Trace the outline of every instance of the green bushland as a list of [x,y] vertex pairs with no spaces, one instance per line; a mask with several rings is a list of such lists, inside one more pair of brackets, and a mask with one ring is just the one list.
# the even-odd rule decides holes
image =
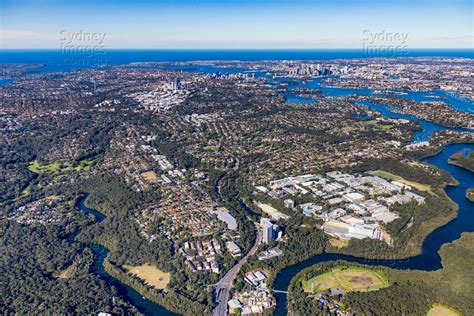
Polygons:
[[[0,315],[42,315],[55,314],[59,315],[92,314],[96,315],[100,312],[106,312],[119,315],[133,315],[138,313],[135,307],[124,300],[115,288],[104,281],[92,272],[94,259],[94,254],[89,248],[81,244],[67,242],[64,238],[67,229],[63,226],[58,225],[42,226],[33,226],[21,225],[11,221],[0,221],[0,257],[2,276]],[[70,270],[66,278],[57,278],[58,272],[67,270],[70,266],[75,267]],[[115,296],[115,304],[110,300]]]
[[[206,286],[217,282],[222,275],[203,273],[192,273],[186,268],[182,256],[176,251],[177,245],[172,246],[172,241],[162,236],[151,242],[147,241],[139,234],[135,220],[138,213],[130,210],[141,210],[160,197],[156,192],[138,192],[133,190],[122,180],[112,175],[90,177],[82,186],[85,191],[89,193],[86,205],[104,213],[108,217],[99,224],[86,227],[78,237],[81,241],[92,242],[102,245],[110,250],[104,265],[109,273],[122,282],[128,284],[144,296],[165,307],[180,314],[209,314],[212,306],[212,299],[210,291],[206,291]],[[171,274],[170,282],[165,290],[157,290],[147,285],[140,279],[134,276],[122,267],[126,265],[138,266],[146,263],[149,263]],[[223,273],[233,264],[224,257],[220,263]],[[216,234],[214,238],[220,238]]]

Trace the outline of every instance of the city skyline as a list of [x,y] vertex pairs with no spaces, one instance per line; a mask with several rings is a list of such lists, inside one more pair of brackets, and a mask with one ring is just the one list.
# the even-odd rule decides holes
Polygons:
[[102,42],[92,38],[75,38],[72,45],[100,45],[108,49],[288,49],[310,49],[333,48],[362,49],[367,45],[384,46],[397,46],[411,48],[472,48],[473,39],[472,24],[472,3],[468,1],[414,1],[384,2],[368,0],[363,2],[339,1],[330,4],[319,1],[225,1],[145,1],[117,1],[109,0],[98,3],[91,1],[47,1],[40,4],[30,1],[3,1],[0,5],[2,15],[0,49],[60,49],[69,38],[64,33],[73,34],[85,33],[102,35]]

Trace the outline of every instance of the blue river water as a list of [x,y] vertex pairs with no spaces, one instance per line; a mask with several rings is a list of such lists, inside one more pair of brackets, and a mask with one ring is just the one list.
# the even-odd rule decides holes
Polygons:
[[[313,257],[307,260],[283,269],[277,276],[274,282],[274,289],[286,292],[292,278],[300,271],[315,264],[327,261],[342,260],[370,265],[380,265],[398,269],[406,269],[432,271],[442,268],[441,259],[438,252],[442,245],[453,241],[459,238],[462,232],[474,232],[474,203],[468,200],[465,195],[468,188],[474,187],[474,176],[470,171],[453,165],[448,164],[449,157],[455,153],[462,151],[466,154],[474,149],[474,144],[452,144],[444,147],[440,153],[422,160],[424,163],[433,165],[448,172],[460,183],[456,186],[447,186],[444,191],[458,206],[458,214],[456,218],[447,224],[437,229],[427,236],[423,243],[421,254],[412,258],[389,260],[376,260],[338,254],[324,253]],[[375,91],[370,89],[348,89],[323,86],[321,78],[306,80],[290,78],[275,78],[259,73],[258,75],[273,81],[273,87],[277,88],[281,83],[286,81],[287,92],[282,93],[288,104],[302,104],[313,103],[316,99],[297,95],[292,90],[303,87],[321,90],[324,95],[331,97],[351,96],[356,94],[369,96],[375,95]],[[367,101],[360,101],[358,104],[379,112],[384,117],[399,119],[404,119],[416,122],[422,126],[420,130],[415,132],[413,136],[413,142],[428,141],[433,133],[440,130],[451,130],[472,133],[472,129],[449,127],[419,118],[415,115],[398,113],[392,107]],[[402,97],[418,101],[444,100],[460,111],[473,112],[474,106],[472,102],[448,94],[442,91],[422,92],[398,91],[404,94],[394,97]],[[287,315],[286,295],[282,293],[275,293],[277,304],[275,315]],[[211,68],[201,71],[206,72],[213,71]]]
[[[459,238],[462,232],[474,232],[474,203],[468,200],[465,196],[467,188],[474,187],[474,176],[470,171],[453,165],[448,164],[448,158],[453,154],[461,151],[468,152],[474,150],[474,144],[452,144],[444,147],[442,151],[434,156],[424,159],[424,163],[431,164],[448,172],[459,182],[459,186],[448,186],[445,190],[448,196],[459,206],[458,217],[446,225],[439,228],[426,237],[422,246],[422,253],[418,256],[406,259],[396,260],[374,260],[346,255],[326,253],[320,254],[300,263],[290,266],[280,271],[274,282],[274,289],[286,292],[292,278],[300,271],[315,264],[327,261],[341,260],[370,265],[380,265],[398,269],[426,270],[430,271],[442,268],[441,262],[438,251],[443,244],[451,242]],[[423,128],[413,134],[413,142],[428,141],[433,133],[440,130],[453,130],[463,132],[474,132],[472,129],[447,127],[427,120],[421,119],[414,115],[394,112],[394,109],[388,106],[367,101],[359,101],[358,104],[379,112],[385,117],[399,119],[405,119],[417,122]],[[372,89],[351,89],[324,87],[320,78],[293,84],[288,86],[288,91],[285,96],[287,103],[314,103],[317,99],[298,96],[290,90],[302,87],[321,90],[326,96],[335,97],[348,96],[357,94],[370,96],[375,94]],[[404,92],[405,94],[398,96],[419,101],[433,101],[432,95],[439,96],[435,100],[445,98],[448,103],[452,105],[454,100],[461,103],[456,103],[459,110],[469,112],[474,109],[473,103],[444,93],[440,91],[436,91],[429,94],[424,92]],[[287,315],[286,295],[282,293],[275,293],[277,300],[277,306],[275,315]],[[289,80],[289,78],[278,78],[279,81]]]
[[[427,236],[423,243],[422,249],[422,253],[418,256],[406,259],[396,260],[374,260],[351,256],[338,254],[324,253],[313,257],[305,261],[288,267],[284,269],[277,275],[274,285],[275,289],[286,291],[288,288],[291,280],[298,272],[315,264],[327,261],[342,260],[369,265],[378,265],[385,266],[396,269],[406,269],[432,271],[442,268],[441,261],[438,251],[443,244],[451,242],[459,238],[462,232],[474,232],[474,203],[468,200],[465,196],[467,188],[474,187],[474,176],[470,171],[447,163],[450,156],[455,153],[462,151],[474,151],[474,144],[453,144],[445,147],[439,154],[425,159],[425,163],[434,165],[450,173],[459,182],[459,186],[448,186],[445,190],[447,194],[453,201],[457,203],[459,208],[457,217],[446,225],[439,228]],[[275,315],[286,315],[286,294],[276,293],[277,303],[277,307]]]
[[[100,245],[94,243],[90,243],[86,245],[91,248],[95,256],[95,258],[92,271],[98,275],[109,284],[113,285],[118,290],[119,294],[126,298],[141,312],[147,315],[161,316],[162,315],[168,316],[169,315],[177,315],[145,298],[139,293],[131,287],[120,282],[105,271],[103,264],[109,252],[108,249]],[[76,205],[79,210],[87,214],[91,214],[95,217],[97,224],[105,220],[106,216],[96,210],[89,208],[85,205],[86,197],[82,197]],[[75,240],[80,231],[78,231],[66,237],[69,242],[75,242]]]
[[[287,78],[279,78],[274,81],[279,82],[287,80],[291,80],[292,84],[287,86],[287,91],[280,94],[286,98],[285,103],[290,104],[311,104],[318,100],[318,98],[312,98],[299,95],[292,90],[299,88],[305,88],[319,90],[327,97],[345,97],[353,95],[358,95],[371,96],[376,95],[375,91],[371,89],[353,89],[329,87],[324,85],[321,78],[306,80]],[[414,121],[420,124],[422,128],[413,134],[413,141],[416,143],[430,140],[431,136],[435,131],[446,130],[464,132],[473,132],[473,129],[449,127],[426,120],[418,118],[417,116],[409,114],[397,113],[394,108],[385,105],[367,101],[359,101],[358,104],[379,112],[385,117],[397,119],[404,119]],[[474,103],[468,100],[447,93],[443,91],[421,92],[403,91],[397,90],[405,94],[395,97],[401,97],[417,101],[425,101],[442,100],[446,102],[456,109],[465,112],[474,114]],[[278,83],[273,86],[278,87]],[[435,100],[432,96],[436,96]]]
[[0,86],[9,84],[10,83],[14,81],[14,79],[12,78],[0,78]]
[[[438,155],[424,159],[425,163],[432,164],[447,171],[459,182],[459,186],[448,186],[445,193],[459,205],[458,217],[446,225],[432,232],[424,241],[421,255],[403,260],[371,260],[344,255],[324,253],[313,257],[308,260],[286,268],[279,273],[275,280],[275,289],[286,290],[292,278],[302,269],[323,261],[342,260],[373,265],[382,265],[400,269],[436,270],[442,267],[438,251],[443,244],[458,239],[461,233],[467,231],[474,231],[474,204],[465,197],[466,188],[474,187],[474,178],[471,172],[446,163],[450,155],[463,150],[465,152],[474,150],[474,144],[453,144],[445,147]],[[331,51],[113,51],[107,52],[105,64],[109,65],[145,61],[227,60],[294,59],[323,59],[376,57],[367,55],[360,51],[348,50],[336,51]],[[64,56],[58,51],[0,51],[0,62],[21,63],[45,63],[45,67],[37,68],[31,72],[44,72],[67,71],[74,69],[97,67],[97,65],[84,59],[85,63],[80,65],[81,58],[78,57],[78,64],[64,65]],[[108,253],[107,249],[95,244],[89,244],[96,255],[94,267],[97,274],[106,281],[115,286],[123,296],[127,298],[144,313],[150,315],[172,315],[174,314],[144,298],[133,289],[110,276],[103,268],[103,263]],[[414,134],[414,142],[428,140],[433,131],[450,128],[417,118],[416,116],[396,113],[388,106],[361,101],[361,105],[369,107],[388,117],[409,119],[417,122],[424,128]],[[472,112],[474,108],[471,102],[440,91],[427,93],[409,92],[405,95],[399,96],[421,101],[445,100],[460,111]],[[323,94],[333,97],[345,96],[353,94],[373,95],[374,91],[367,89],[343,89],[323,86],[320,79],[299,82],[289,87],[293,89],[302,86],[322,90]],[[464,50],[438,51],[415,51],[409,56],[452,56],[473,58],[472,50]],[[302,98],[290,90],[284,95],[289,103],[313,103],[313,98]],[[286,295],[276,293],[277,301],[276,315],[286,315]],[[101,213],[86,207],[83,199],[77,205],[80,210],[94,215],[99,222],[106,218]],[[214,72],[216,68],[200,69],[187,67],[186,71]],[[239,72],[243,69],[221,68],[222,73]],[[13,78],[4,78],[0,80],[0,86],[12,82]],[[67,238],[72,243],[79,231]],[[257,73],[258,76],[269,77],[264,74]],[[285,79],[278,78],[276,83]],[[473,130],[461,130],[471,132]]]

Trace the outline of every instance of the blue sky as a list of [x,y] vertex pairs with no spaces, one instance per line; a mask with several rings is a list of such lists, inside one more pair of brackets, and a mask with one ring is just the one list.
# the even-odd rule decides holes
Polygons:
[[[70,45],[101,45],[106,48],[324,48],[361,48],[365,45],[404,45],[408,48],[473,48],[473,0],[392,1],[378,0],[349,1],[345,0],[319,1],[299,0],[227,0],[215,1],[205,0],[195,1],[187,0],[177,1],[117,0],[95,1],[89,0],[49,1],[0,0],[0,48],[60,48],[69,36],[82,33],[106,35],[100,43],[96,39],[76,37]],[[403,42],[396,38],[406,38]]]

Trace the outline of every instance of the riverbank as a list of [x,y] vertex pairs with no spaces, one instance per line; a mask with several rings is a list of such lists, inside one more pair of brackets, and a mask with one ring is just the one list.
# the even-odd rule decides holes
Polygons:
[[[384,259],[405,259],[420,255],[422,251],[423,242],[432,232],[454,220],[457,216],[459,208],[457,204],[443,191],[449,184],[445,184],[435,190],[439,203],[432,202],[419,211],[436,206],[443,205],[443,207],[436,216],[424,219],[416,223],[417,227],[413,227],[413,221],[406,224],[403,233],[394,240],[391,235],[391,243],[389,247],[381,243],[378,246],[374,244],[373,247],[377,247],[378,251],[372,252],[365,246],[363,241],[355,240],[351,240],[343,247],[334,246],[330,243],[326,245],[325,252],[339,254],[364,257],[364,258],[377,260]],[[414,229],[409,235],[404,235],[406,228]],[[396,241],[395,245],[392,243]]]
[[[111,267],[112,266],[107,258],[109,253],[108,247],[105,246],[98,243],[89,243],[85,243],[90,247],[94,254],[94,272],[101,278],[110,284],[116,287],[120,294],[125,297],[141,312],[147,315],[175,315],[175,314],[154,302],[144,298],[144,294],[150,295],[149,294],[140,292],[138,284],[133,284],[119,273]],[[91,214],[95,217],[96,221],[95,223],[99,223],[106,219],[106,216],[102,213],[87,205],[87,195],[83,195],[76,203],[76,208],[81,211],[87,214]],[[76,238],[81,232],[77,231],[67,238],[69,242],[76,242]],[[79,237],[80,242],[85,242],[80,239]]]
[[[313,265],[324,262],[342,260],[353,263],[364,264],[374,266],[385,266],[403,270],[410,269],[429,271],[439,270],[442,267],[440,258],[437,251],[443,244],[451,242],[459,238],[462,232],[473,231],[474,214],[470,211],[472,204],[465,197],[466,187],[473,183],[472,175],[466,170],[448,164],[448,159],[453,153],[466,148],[474,151],[474,144],[452,144],[444,147],[443,150],[436,155],[425,159],[424,163],[432,164],[452,175],[458,182],[458,186],[445,186],[445,192],[449,198],[457,203],[459,207],[456,217],[447,224],[432,231],[423,242],[421,254],[417,256],[404,259],[388,259],[382,260],[365,258],[333,253],[324,253],[315,256],[307,260],[285,268],[280,271],[275,279],[274,284],[275,289],[285,291],[289,287],[291,279],[300,271]],[[286,295],[280,294],[276,294],[277,300],[277,306],[275,315],[286,315]]]
[[104,268],[108,273],[121,282],[137,291],[141,295],[151,301],[160,305],[154,307],[153,310],[148,312],[147,314],[151,313],[153,315],[175,315],[183,313],[183,311],[193,311],[198,315],[203,315],[210,312],[203,308],[202,304],[181,298],[172,290],[158,290],[149,285],[145,284],[141,279],[131,276],[130,273],[123,268],[114,264],[108,260],[104,260]]
[[454,154],[449,158],[448,163],[452,164],[457,166],[468,170],[472,172],[474,172],[474,152],[467,153],[462,151],[461,151]]
[[471,188],[467,190],[466,193],[466,198],[470,200],[472,202],[474,202],[474,188]]

